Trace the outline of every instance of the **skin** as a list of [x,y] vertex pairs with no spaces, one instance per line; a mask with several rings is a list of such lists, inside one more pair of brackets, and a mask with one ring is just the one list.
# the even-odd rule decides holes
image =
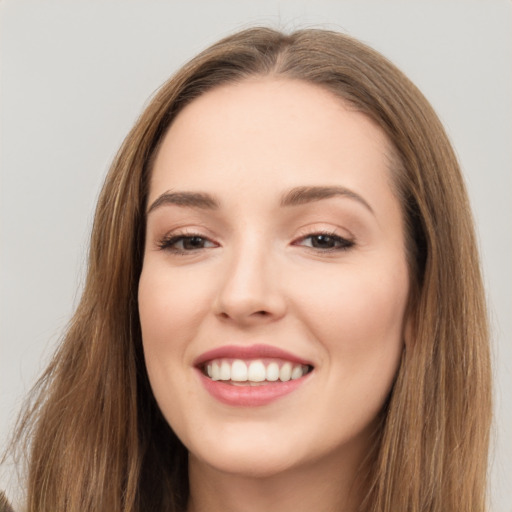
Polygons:
[[[375,124],[323,89],[303,82],[265,77],[216,88],[195,100],[180,113],[165,136],[156,159],[150,185],[145,254],[139,289],[139,306],[146,363],[152,389],[165,418],[189,450],[190,511],[354,511],[360,499],[356,475],[369,448],[374,422],[388,395],[397,371],[407,329],[405,315],[409,286],[401,209],[390,184],[389,141]],[[237,407],[220,403],[204,389],[193,363],[202,353],[227,344],[238,345],[266,344],[286,350],[313,363],[314,370],[297,390],[269,404],[255,407]],[[290,206],[281,206],[282,196],[295,187],[343,187],[352,192]],[[208,193],[220,203],[216,209],[170,204],[151,205],[168,191]],[[196,249],[179,241],[162,249],[162,240],[192,234],[202,237]],[[350,241],[343,248],[338,240],[330,250],[318,246],[318,232]]]

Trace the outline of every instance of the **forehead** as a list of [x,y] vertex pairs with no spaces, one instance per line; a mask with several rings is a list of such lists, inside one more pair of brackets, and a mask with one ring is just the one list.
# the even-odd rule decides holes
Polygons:
[[194,100],[181,111],[166,134],[156,157],[152,175],[150,197],[171,187],[199,189],[209,188],[218,189],[227,186],[249,189],[264,180],[270,190],[301,185],[336,184],[342,179],[344,186],[372,188],[379,180],[383,184],[388,178],[390,144],[382,131],[374,122],[332,93],[318,86],[297,80],[257,77],[242,82],[217,87]]

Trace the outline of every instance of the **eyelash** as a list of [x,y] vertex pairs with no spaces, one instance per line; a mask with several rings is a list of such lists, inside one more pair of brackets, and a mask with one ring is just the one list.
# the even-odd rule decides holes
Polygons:
[[333,232],[323,231],[317,231],[319,232],[310,233],[297,239],[297,242],[293,242],[293,245],[299,245],[296,243],[309,239],[313,240],[314,238],[323,237],[330,240],[338,246],[326,248],[322,248],[310,246],[306,246],[313,250],[318,251],[325,253],[350,250],[355,244],[356,241],[342,237]]
[[205,242],[209,242],[215,244],[207,238],[200,234],[196,233],[179,233],[177,234],[171,234],[166,236],[159,241],[158,245],[159,249],[163,250],[170,251],[176,254],[185,254],[197,251],[205,248],[206,247],[201,247],[189,250],[177,248],[175,245],[180,242],[190,241],[195,238],[199,239]]
[[[214,242],[200,234],[196,233],[179,233],[165,236],[157,243],[160,250],[170,251],[179,255],[184,255],[192,253],[199,250],[212,248],[213,247],[199,247],[190,249],[178,248],[176,244],[186,242],[196,238],[206,243],[210,243],[216,246]],[[310,233],[295,240],[291,245],[302,245],[297,242],[302,242],[310,238],[313,244],[313,238],[323,237],[331,241],[338,246],[333,247],[323,248],[311,246],[305,246],[314,251],[318,251],[322,253],[326,253],[349,250],[355,245],[354,241],[340,236],[332,232],[321,231]]]

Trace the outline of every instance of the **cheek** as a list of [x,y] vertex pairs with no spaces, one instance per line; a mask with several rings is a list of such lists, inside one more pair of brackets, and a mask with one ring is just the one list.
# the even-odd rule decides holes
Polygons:
[[147,264],[143,269],[139,282],[138,302],[145,362],[152,390],[162,412],[170,425],[179,429],[183,422],[183,413],[195,399],[192,389],[187,380],[191,378],[184,370],[190,366],[189,346],[196,334],[203,311],[200,305],[207,293],[205,289],[195,285],[197,281],[178,273],[172,273],[165,265]]
[[403,344],[404,315],[408,296],[408,284],[406,262],[396,267],[400,270],[393,272],[368,271],[372,267],[350,268],[345,272],[331,275],[322,280],[322,287],[314,282],[304,284],[303,289],[308,290],[308,294],[303,296],[303,310],[312,335],[326,348],[325,353],[331,364],[335,364],[343,367],[343,375],[347,375],[347,383],[350,379],[369,378],[382,372],[384,379],[393,378]]
[[383,406],[390,391],[399,366],[403,345],[403,323],[408,294],[408,281],[401,273],[380,275],[354,269],[347,275],[326,281],[328,285],[316,290],[314,295],[324,293],[323,302],[310,297],[308,324],[312,334],[323,347],[324,363],[327,369],[325,387],[329,390],[323,404],[324,409],[334,414],[333,428],[344,428],[355,433],[371,424]]
[[143,270],[139,281],[138,300],[145,363],[152,390],[162,412],[169,424],[179,427],[183,420],[183,413],[195,398],[189,394],[192,388],[187,380],[192,377],[184,371],[190,364],[189,346],[196,335],[202,314],[201,299],[206,295],[205,290],[196,285],[197,280],[190,280],[171,272],[162,265],[147,265]]
[[142,329],[145,351],[159,348],[163,351],[173,351],[181,348],[193,337],[195,330],[200,323],[200,319],[204,313],[202,305],[207,302],[208,292],[208,283],[203,279],[199,280],[193,276],[189,276],[187,272],[171,272],[163,266],[148,265],[143,271],[140,278],[138,295],[140,320]]

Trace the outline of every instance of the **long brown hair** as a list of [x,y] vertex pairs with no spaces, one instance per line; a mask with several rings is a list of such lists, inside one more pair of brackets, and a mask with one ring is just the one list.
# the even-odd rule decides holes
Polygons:
[[303,80],[329,90],[378,123],[393,145],[395,155],[390,164],[394,185],[403,210],[412,287],[409,307],[413,325],[391,395],[382,413],[381,428],[376,436],[362,509],[371,512],[433,512],[484,511],[485,503],[488,440],[491,414],[490,369],[486,312],[472,219],[459,166],[440,122],[425,98],[399,70],[378,53],[346,35],[322,30],[303,30],[287,35],[265,27],[242,31],[215,44],[187,64],[160,89],[125,140],[109,172],[98,203],[91,240],[88,271],[82,298],[61,346],[39,383],[39,392],[20,422],[19,436],[27,438],[30,448],[27,489],[29,512],[183,510],[188,496],[187,453],[159,412],[149,386],[143,358],[137,303],[137,287],[142,264],[145,223],[145,206],[152,159],[164,135],[178,112],[196,97],[215,87],[257,75]]

